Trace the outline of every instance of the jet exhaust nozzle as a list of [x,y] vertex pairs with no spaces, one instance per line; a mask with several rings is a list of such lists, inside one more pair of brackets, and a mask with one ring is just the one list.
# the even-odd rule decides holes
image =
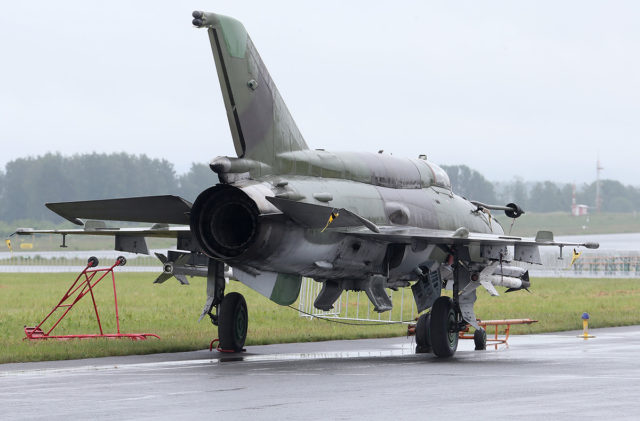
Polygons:
[[202,249],[209,257],[218,258],[231,258],[239,256],[255,243],[259,229],[259,211],[255,202],[245,193],[241,190],[232,186],[219,184],[204,191],[198,196],[191,210],[190,221],[191,230]]

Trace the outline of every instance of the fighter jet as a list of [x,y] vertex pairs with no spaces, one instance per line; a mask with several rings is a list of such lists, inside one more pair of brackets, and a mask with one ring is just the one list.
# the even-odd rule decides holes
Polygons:
[[[506,286],[510,291],[529,288],[528,270],[510,264],[511,260],[541,264],[539,246],[598,248],[598,244],[555,242],[552,233],[541,230],[534,239],[508,235],[490,211],[504,211],[510,219],[525,213],[516,203],[499,206],[470,201],[453,193],[447,173],[423,155],[413,160],[381,153],[337,152],[310,149],[295,123],[244,26],[233,18],[196,10],[191,24],[207,31],[235,149],[236,157],[218,156],[209,163],[221,182],[201,192],[193,204],[173,195],[45,204],[49,209],[85,229],[53,230],[19,230],[17,234],[58,233],[65,239],[69,234],[114,235],[116,250],[148,254],[145,237],[176,237],[176,251],[159,256],[166,272],[156,280],[162,282],[174,275],[183,283],[187,274],[207,277],[207,299],[200,318],[208,315],[217,327],[222,350],[241,351],[246,341],[248,317],[245,299],[236,292],[225,294],[225,264],[231,269],[226,274],[281,305],[291,305],[298,297],[303,276],[323,284],[314,306],[328,311],[344,290],[365,291],[375,311],[384,312],[393,308],[386,288],[411,287],[419,311],[423,312],[417,323],[417,352],[432,352],[439,357],[451,357],[457,349],[459,331],[473,325],[481,342],[487,338],[475,318],[476,287],[482,286],[497,296],[496,286]],[[151,228],[112,228],[92,220],[127,221],[154,223]],[[452,297],[441,294],[444,288],[452,289]]]

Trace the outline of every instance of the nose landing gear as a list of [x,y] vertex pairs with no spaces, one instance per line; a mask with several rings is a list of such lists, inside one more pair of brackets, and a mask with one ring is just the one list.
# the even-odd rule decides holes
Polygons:
[[473,338],[474,340],[475,350],[486,350],[487,338],[486,330],[482,328],[475,330]]

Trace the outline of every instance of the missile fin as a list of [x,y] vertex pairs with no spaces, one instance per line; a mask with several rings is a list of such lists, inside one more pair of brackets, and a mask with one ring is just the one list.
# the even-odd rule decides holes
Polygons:
[[166,273],[162,272],[164,273],[160,274],[154,282],[154,284],[159,284],[163,283],[168,279],[170,279],[173,275]]
[[499,296],[499,294],[492,283],[488,280],[485,279],[480,281],[480,283],[488,292],[491,296]]
[[174,275],[179,282],[183,285],[189,285],[189,283],[185,275],[179,274],[174,274]]

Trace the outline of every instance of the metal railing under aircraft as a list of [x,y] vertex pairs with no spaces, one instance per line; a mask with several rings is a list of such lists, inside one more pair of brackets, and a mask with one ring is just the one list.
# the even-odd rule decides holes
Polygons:
[[409,288],[400,288],[396,291],[386,289],[393,303],[393,309],[383,313],[375,312],[371,303],[364,291],[344,291],[334,304],[333,309],[326,311],[315,308],[313,304],[322,287],[322,283],[313,280],[309,278],[303,278],[298,304],[298,308],[301,317],[312,318],[335,319],[358,322],[373,322],[389,324],[400,323],[413,323],[418,314],[413,296]]

